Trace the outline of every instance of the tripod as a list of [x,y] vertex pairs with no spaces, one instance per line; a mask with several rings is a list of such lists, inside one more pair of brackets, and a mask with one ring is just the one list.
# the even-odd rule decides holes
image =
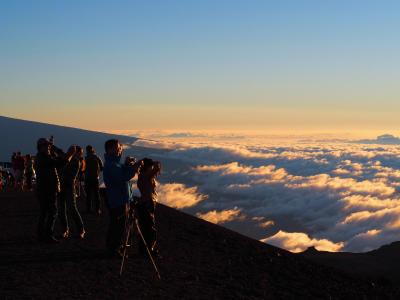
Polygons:
[[134,205],[131,205],[129,211],[128,216],[125,222],[125,232],[123,248],[122,258],[119,275],[122,276],[122,274],[127,256],[127,250],[130,246],[130,242],[132,235],[132,231],[135,227],[145,247],[148,256],[153,266],[156,275],[158,279],[162,279],[161,278],[159,271],[146,241],[141,230],[140,226],[139,221],[136,215],[136,211]]

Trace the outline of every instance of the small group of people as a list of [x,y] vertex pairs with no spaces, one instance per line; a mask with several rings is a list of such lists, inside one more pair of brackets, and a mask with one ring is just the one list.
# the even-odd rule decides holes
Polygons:
[[[80,179],[80,173],[84,175],[84,182],[86,197],[86,213],[96,212],[99,216],[102,212],[100,190],[100,177],[102,171],[105,187],[105,199],[109,217],[109,227],[106,236],[106,246],[108,254],[113,257],[122,255],[124,245],[123,238],[126,228],[126,221],[133,206],[145,241],[139,239],[139,250],[142,254],[146,254],[146,245],[155,257],[157,254],[155,220],[154,214],[157,197],[156,186],[156,177],[160,174],[161,168],[160,163],[147,158],[137,161],[129,157],[122,164],[121,160],[123,148],[119,141],[114,138],[105,142],[105,163],[98,157],[93,147],[89,145],[86,148],[87,156],[83,159],[83,149],[73,144],[66,153],[54,145],[53,139],[40,138],[37,142],[37,152],[35,164],[37,197],[40,205],[40,215],[38,225],[38,238],[40,242],[57,243],[58,239],[54,235],[54,227],[58,214],[63,228],[62,237],[66,239],[71,237],[71,230],[68,218],[70,214],[81,239],[85,238],[86,230],[80,213],[77,206],[77,189]],[[142,196],[138,197],[133,196],[131,181],[137,175],[137,186]],[[58,203],[60,207],[60,213],[58,213]]]
[[32,191],[33,187],[33,180],[35,176],[33,158],[30,154],[22,155],[20,151],[12,153],[11,162],[11,167],[13,175],[14,190],[19,191]]
[[96,155],[95,150],[90,144],[86,148],[87,155],[85,159],[83,148],[77,145],[71,145],[66,153],[54,145],[54,139],[40,138],[37,143],[37,148],[38,152],[36,156],[35,166],[36,174],[36,191],[40,206],[40,214],[38,228],[38,237],[40,241],[47,242],[59,242],[54,236],[54,226],[58,215],[63,229],[62,238],[67,239],[71,237],[71,230],[68,216],[70,216],[74,224],[81,239],[85,237],[86,232],[82,217],[78,209],[77,202],[77,198],[80,193],[80,186],[81,178],[85,178],[86,200],[87,213],[91,213],[94,205],[97,214],[101,214],[101,210],[99,190],[99,179],[103,166],[101,159]]
[[13,190],[15,182],[13,174],[8,170],[4,168],[0,168],[0,191],[4,191]]

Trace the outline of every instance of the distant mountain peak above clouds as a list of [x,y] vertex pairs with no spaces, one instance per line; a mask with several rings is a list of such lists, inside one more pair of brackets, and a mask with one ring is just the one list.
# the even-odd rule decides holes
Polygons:
[[56,145],[64,149],[68,147],[72,144],[77,144],[83,147],[90,144],[96,148],[98,154],[102,155],[104,152],[104,142],[108,139],[115,138],[119,139],[122,143],[134,143],[138,138],[121,135],[118,135],[76,128],[57,125],[0,116],[0,138],[1,142],[0,155],[0,161],[9,161],[12,153],[16,151],[20,151],[24,154],[30,153],[32,154],[36,153],[36,142],[38,138],[54,136]]
[[400,282],[398,271],[400,267],[400,263],[399,259],[400,255],[400,241],[396,241],[382,246],[375,250],[361,253],[343,252],[337,252],[319,251],[312,246],[303,252],[296,254],[304,257],[316,263],[344,271],[344,272],[365,278],[377,280],[399,286]]
[[396,145],[400,144],[400,138],[395,136],[391,134],[384,134],[379,136],[375,139],[365,139],[352,141],[352,143],[365,144],[373,144],[392,145]]

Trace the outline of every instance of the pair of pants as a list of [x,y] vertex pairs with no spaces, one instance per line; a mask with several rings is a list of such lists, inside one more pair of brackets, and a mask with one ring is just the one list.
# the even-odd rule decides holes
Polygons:
[[74,221],[75,225],[80,233],[84,230],[83,222],[81,216],[77,207],[76,200],[75,190],[73,186],[63,186],[60,196],[60,222],[63,227],[64,231],[70,230],[69,229],[68,215],[70,215]]
[[55,190],[54,192],[38,189],[37,196],[40,208],[40,212],[38,224],[38,238],[40,239],[53,236],[54,231],[54,226],[57,216],[57,193]]
[[[139,203],[136,208],[136,215],[138,219],[139,226],[147,245],[150,251],[156,251],[156,244],[157,234],[155,224],[155,208],[154,203],[148,203]],[[139,251],[144,254],[146,253],[146,249],[144,244],[141,238],[139,240]]]
[[25,180],[26,188],[29,190],[33,189],[32,188],[32,182],[33,174],[31,172],[27,172],[26,174],[25,172]]
[[109,225],[106,240],[106,246],[109,252],[114,252],[118,250],[123,243],[123,238],[125,231],[125,224],[127,216],[127,208],[124,204],[124,206],[116,208],[109,208]]
[[99,187],[99,181],[97,178],[93,179],[88,179],[87,177],[85,181],[86,201],[86,207],[88,212],[90,212],[94,207],[95,212],[99,212],[101,208],[100,198]]

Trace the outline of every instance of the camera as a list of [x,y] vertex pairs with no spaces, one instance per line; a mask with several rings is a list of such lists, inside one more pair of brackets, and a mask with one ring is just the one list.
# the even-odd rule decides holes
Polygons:
[[151,168],[159,174],[161,170],[161,162],[157,161],[153,161],[153,159],[149,165],[150,169]]
[[127,156],[125,160],[125,165],[132,165],[136,163],[136,158],[131,156]]
[[161,162],[157,161],[153,161],[153,168],[159,170],[161,169]]

